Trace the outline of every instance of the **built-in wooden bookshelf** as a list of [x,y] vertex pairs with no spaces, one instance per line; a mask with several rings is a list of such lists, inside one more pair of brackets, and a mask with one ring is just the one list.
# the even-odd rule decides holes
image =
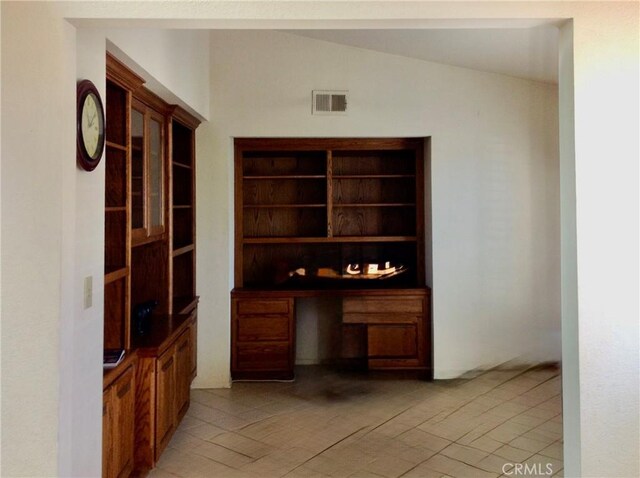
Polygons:
[[[199,121],[180,107],[168,104],[143,86],[143,80],[112,56],[107,55],[105,200],[104,349],[126,349],[126,360],[104,373],[103,432],[103,474],[107,477],[128,477],[131,473],[142,476],[154,466],[188,408],[190,384],[197,372],[197,302],[195,276],[195,134]],[[151,315],[142,320],[140,311],[153,309]]]
[[235,144],[236,156],[236,256],[235,287],[291,287],[286,274],[298,268],[313,269],[327,267],[340,271],[349,263],[389,261],[412,268],[405,275],[384,283],[385,288],[393,284],[416,287],[424,285],[424,202],[423,139],[237,139]]
[[329,323],[338,353],[332,360],[363,364],[369,369],[414,371],[427,378],[431,377],[431,332],[429,291],[425,284],[425,176],[424,157],[427,138],[401,138],[397,139],[235,139],[235,287],[231,294],[231,371],[233,379],[294,379],[297,298],[330,296],[342,302],[342,319],[339,324]]

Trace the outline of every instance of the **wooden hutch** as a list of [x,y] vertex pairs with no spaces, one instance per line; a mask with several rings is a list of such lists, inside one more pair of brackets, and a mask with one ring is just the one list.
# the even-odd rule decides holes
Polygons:
[[[341,299],[341,336],[343,358],[360,356],[368,369],[416,370],[429,379],[432,374],[430,291],[425,285],[425,177],[424,156],[429,138],[369,139],[256,139],[235,139],[235,287],[231,294],[231,370],[233,379],[292,379],[294,375],[296,298],[329,296]],[[392,273],[376,276],[376,266]]]
[[[116,367],[105,371],[103,382],[103,477],[121,477],[152,469],[189,406],[189,388],[196,374],[197,304],[195,277],[195,131],[200,122],[181,108],[166,103],[144,87],[143,80],[107,53],[105,191],[104,349],[125,349],[127,358]],[[143,321],[138,317],[142,304],[153,308],[152,314]]]

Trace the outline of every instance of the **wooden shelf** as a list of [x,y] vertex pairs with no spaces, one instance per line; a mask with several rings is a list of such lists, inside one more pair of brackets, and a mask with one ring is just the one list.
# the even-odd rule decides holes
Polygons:
[[193,206],[191,205],[172,205],[173,209],[192,209]]
[[104,281],[105,285],[128,276],[129,271],[127,267],[117,269],[106,272],[105,273]]
[[173,297],[173,314],[187,314],[197,306],[199,298],[198,296],[188,296],[186,297]]
[[333,180],[352,179],[411,179],[415,178],[415,174],[360,174],[355,174],[351,175],[333,175]]
[[186,169],[188,170],[192,170],[192,168],[191,166],[177,161],[173,161],[172,164],[173,166]]
[[105,142],[105,143],[108,148],[116,149],[122,151],[127,151],[127,147],[123,145],[114,142],[108,141]]
[[333,237],[246,237],[242,240],[244,244],[286,244],[305,243],[312,244],[335,243],[372,243],[395,242],[416,242],[417,236],[335,236]]
[[113,212],[126,212],[126,206],[109,206],[104,208],[106,213]]
[[194,244],[189,244],[191,245],[184,246],[173,250],[172,253],[172,257],[176,257],[181,255],[185,253],[193,251],[195,248]]
[[338,203],[334,203],[333,206],[335,208],[368,207],[415,207],[415,203],[342,203],[344,204]]
[[243,180],[294,180],[317,179],[326,179],[326,175],[275,175],[271,176],[267,175],[263,176],[252,175],[243,176]]
[[288,268],[307,267],[330,267],[338,270],[344,266],[344,261],[359,262],[391,261],[408,265],[414,272],[404,276],[398,281],[407,286],[422,286],[424,282],[424,166],[423,162],[424,142],[423,138],[341,139],[255,139],[235,140],[235,174],[236,184],[235,209],[236,241],[235,286],[268,287],[276,285]]
[[280,208],[324,208],[328,206],[325,204],[245,204],[243,207],[246,209],[259,209]]

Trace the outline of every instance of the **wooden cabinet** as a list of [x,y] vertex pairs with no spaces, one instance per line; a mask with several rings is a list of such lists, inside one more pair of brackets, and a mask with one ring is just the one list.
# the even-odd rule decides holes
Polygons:
[[394,295],[345,297],[342,306],[342,320],[344,324],[355,325],[362,325],[366,338],[366,354],[369,369],[387,369],[400,368],[427,369],[430,362],[430,326],[427,291],[409,290],[405,291],[394,291]]
[[190,388],[193,370],[192,351],[195,344],[192,343],[193,329],[196,325],[196,316],[194,311],[189,315],[175,315],[167,326],[167,330],[157,331],[151,336],[138,339],[140,357],[137,375],[138,384],[136,395],[136,465],[139,470],[149,469],[153,467],[166,447],[179,423],[188,409],[190,402]]
[[176,379],[175,348],[174,346],[157,359],[156,386],[157,399],[156,406],[156,437],[155,435],[156,447],[155,453],[157,458],[167,445],[175,426],[175,413]]
[[103,392],[103,477],[128,477],[134,469],[134,440],[135,375],[134,370],[135,366],[132,362]]
[[295,352],[295,298],[329,295],[343,297],[341,358],[358,360],[362,357],[370,369],[400,369],[431,370],[430,315],[427,305],[425,238],[429,221],[425,203],[425,153],[429,146],[429,138],[325,138],[245,138],[235,140],[235,242],[234,289],[232,293],[232,379],[292,378]]
[[250,298],[232,298],[232,379],[252,378],[292,379],[295,354],[295,319],[294,302],[292,298],[262,298],[258,296]]
[[[128,371],[126,377],[136,375],[129,388],[114,389],[105,394],[103,415],[104,475],[126,477],[133,470],[137,475],[153,467],[189,407],[189,387],[196,373],[197,305],[195,274],[195,133],[199,121],[180,107],[168,104],[143,86],[145,81],[108,53],[107,60],[105,200],[104,348],[126,349],[129,357],[135,355],[141,357],[134,371]],[[122,364],[105,374],[105,378],[118,376],[127,367]],[[120,417],[132,415],[135,408],[135,431],[130,433],[134,420],[124,423]],[[152,317],[140,319],[151,304],[155,304]]]
[[[236,139],[235,144],[235,247],[235,287],[261,289],[277,287],[299,289],[423,287],[425,279],[424,242],[424,156],[425,140],[421,138],[384,139]],[[341,282],[349,265],[361,267],[371,263],[402,266],[402,272],[378,282],[367,281],[366,285],[352,277]]]

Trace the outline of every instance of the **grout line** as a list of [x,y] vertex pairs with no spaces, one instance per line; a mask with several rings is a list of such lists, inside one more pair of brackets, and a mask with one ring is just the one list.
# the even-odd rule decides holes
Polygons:
[[298,465],[283,476],[286,476],[307,463],[325,452],[354,435],[365,429],[369,426],[365,426],[353,432],[346,436],[319,452],[314,455]]

